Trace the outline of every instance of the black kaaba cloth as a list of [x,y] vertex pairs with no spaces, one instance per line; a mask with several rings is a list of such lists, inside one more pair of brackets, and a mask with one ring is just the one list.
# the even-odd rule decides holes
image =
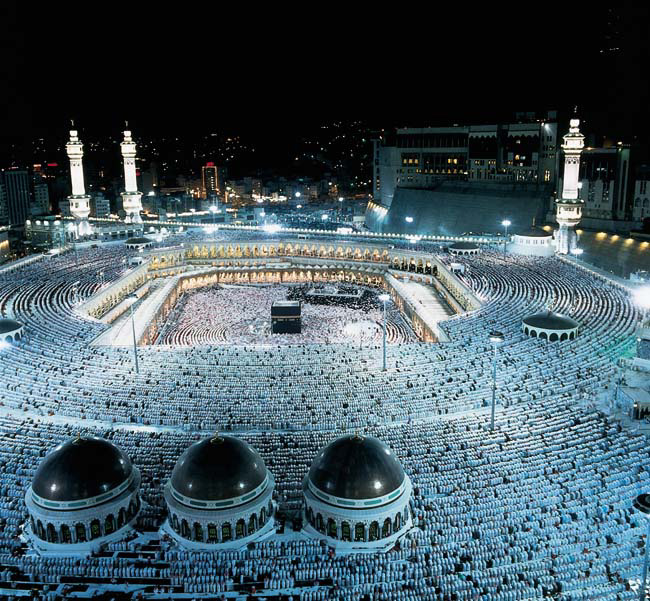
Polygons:
[[271,308],[271,329],[272,333],[301,333],[301,303],[298,301],[286,301],[274,301]]

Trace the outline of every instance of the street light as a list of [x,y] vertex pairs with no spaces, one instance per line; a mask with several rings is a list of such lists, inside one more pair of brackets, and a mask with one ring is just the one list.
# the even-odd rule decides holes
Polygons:
[[495,413],[496,393],[496,365],[498,345],[504,342],[504,335],[498,331],[491,331],[489,335],[489,340],[493,345],[494,351],[493,355],[492,376],[493,381],[492,384],[492,395],[491,418],[490,431],[494,430]]
[[133,306],[138,299],[137,294],[132,294],[127,297],[133,301],[130,306],[130,314],[132,329],[133,345],[133,349],[135,365],[136,373],[139,374],[139,367],[137,349],[135,328],[133,310]]
[[77,236],[77,231],[74,223],[69,224],[67,229],[71,234],[72,241],[73,247],[75,254],[75,263],[77,268],[79,266],[77,246],[76,242]]
[[646,517],[647,526],[644,558],[641,583],[639,591],[639,597],[640,601],[644,601],[646,597],[646,587],[648,563],[648,558],[650,547],[650,520],[648,516],[650,513],[650,494],[646,494],[645,493],[637,496],[633,504],[633,507],[643,513]]
[[390,299],[390,295],[385,293],[378,296],[379,300],[383,302],[383,358],[382,371],[386,371],[386,304]]
[[634,291],[633,296],[635,302],[640,308],[642,313],[641,322],[641,326],[643,326],[647,319],[648,310],[650,309],[650,286],[642,286]]
[[[583,249],[579,248],[573,248],[570,253],[574,256],[576,263],[575,261],[575,265],[576,275],[578,272],[578,263],[579,257],[584,253]],[[575,288],[572,288],[572,292],[575,293]]]
[[504,219],[501,224],[503,225],[505,229],[504,246],[504,259],[506,255],[506,248],[508,236],[508,228],[511,224],[511,221],[507,219]]

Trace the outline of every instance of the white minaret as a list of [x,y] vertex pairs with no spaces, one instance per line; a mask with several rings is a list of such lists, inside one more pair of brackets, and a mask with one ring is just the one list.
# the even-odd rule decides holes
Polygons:
[[576,234],[573,228],[580,222],[584,203],[578,196],[579,181],[580,156],[584,146],[584,137],[579,130],[580,119],[571,119],[569,132],[563,138],[564,142],[562,146],[565,156],[565,161],[562,194],[556,201],[556,219],[560,227],[557,233],[556,242],[556,252],[560,254],[569,254],[576,246]]
[[141,199],[142,194],[137,189],[135,161],[136,155],[136,146],[131,136],[131,132],[127,129],[124,133],[124,139],[121,145],[121,150],[124,162],[125,186],[125,190],[122,194],[123,204],[123,208],[126,213],[125,222],[130,223],[141,223],[142,221],[140,214],[142,210]]
[[75,220],[75,228],[77,236],[85,236],[91,233],[90,225],[88,221],[88,217],[90,212],[90,196],[85,193],[84,177],[82,164],[83,150],[83,146],[78,137],[78,132],[75,130],[70,130],[70,138],[66,146],[66,150],[70,161],[70,172],[72,189],[72,193],[67,198],[69,202],[70,211]]

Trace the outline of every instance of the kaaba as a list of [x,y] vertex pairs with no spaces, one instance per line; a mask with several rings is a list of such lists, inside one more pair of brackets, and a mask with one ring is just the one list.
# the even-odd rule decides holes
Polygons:
[[299,301],[288,301],[274,301],[271,308],[271,332],[284,334],[287,333],[301,333],[301,305]]

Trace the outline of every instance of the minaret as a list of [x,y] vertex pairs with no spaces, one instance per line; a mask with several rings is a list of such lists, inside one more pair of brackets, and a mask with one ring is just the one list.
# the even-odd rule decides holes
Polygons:
[[584,135],[579,132],[579,119],[575,118],[570,120],[570,130],[563,138],[564,142],[562,146],[565,156],[565,161],[562,194],[556,201],[556,219],[560,227],[557,233],[556,242],[556,252],[560,254],[569,254],[576,246],[576,235],[574,228],[581,220],[584,201],[578,197],[579,181],[580,156],[584,146]]
[[88,221],[88,217],[90,212],[90,196],[85,193],[84,178],[82,163],[83,151],[83,146],[78,137],[78,132],[75,130],[70,130],[70,139],[66,145],[66,149],[70,162],[70,171],[72,190],[72,194],[67,197],[69,204],[71,213],[75,220],[76,230],[77,236],[85,236],[91,233],[90,225]]
[[125,190],[122,194],[123,204],[123,208],[126,213],[125,222],[130,223],[142,223],[140,213],[142,209],[141,200],[142,194],[137,189],[135,161],[136,153],[136,145],[132,138],[130,130],[124,130],[124,139],[121,145],[121,150],[124,161]]

